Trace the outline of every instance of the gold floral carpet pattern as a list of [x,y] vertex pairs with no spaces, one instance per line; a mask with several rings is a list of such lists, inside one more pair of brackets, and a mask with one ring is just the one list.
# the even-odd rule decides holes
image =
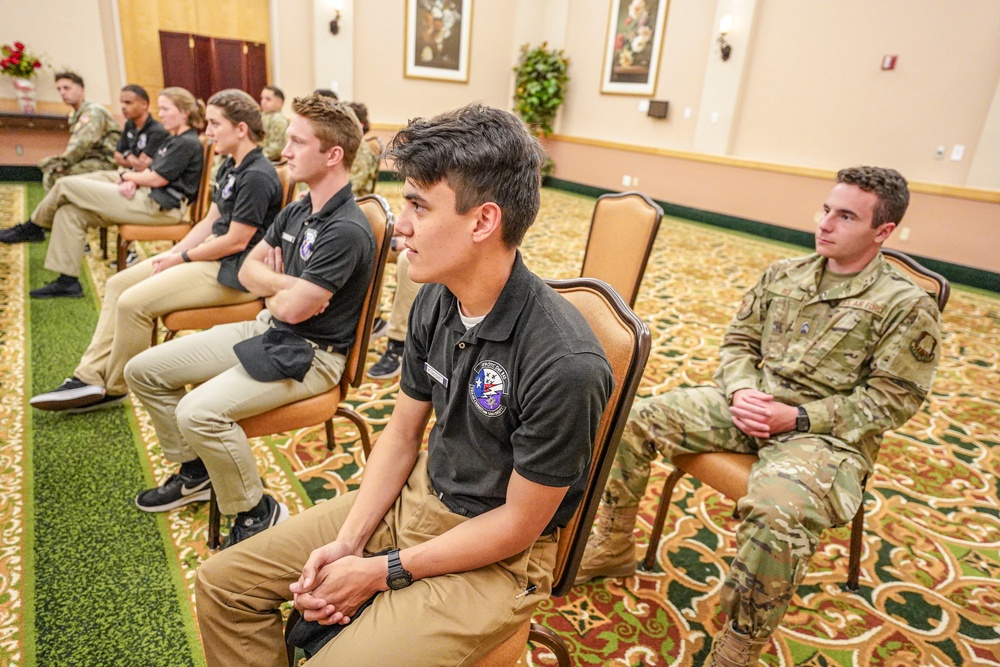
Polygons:
[[[930,402],[903,428],[886,436],[876,472],[869,484],[860,592],[845,592],[848,529],[829,530],[787,617],[761,659],[768,665],[851,666],[1000,665],[1000,501],[997,478],[1000,463],[1000,298],[961,289],[954,291],[944,317],[943,357]],[[735,545],[731,502],[687,477],[677,485],[654,572],[589,583],[543,605],[534,617],[566,639],[575,665],[702,665],[711,640],[722,624],[716,600]],[[640,390],[643,396],[710,381],[723,331],[742,295],[772,260],[803,254],[804,250],[669,218],[662,224],[635,309],[653,332],[653,347]],[[4,393],[0,406],[0,487],[3,528],[0,545],[0,665],[23,665],[18,648],[25,628],[22,594],[27,573],[18,557],[21,534],[18,503],[24,483],[19,411],[24,404],[23,317],[20,253],[0,251],[0,364]],[[338,419],[334,450],[328,454],[321,427],[255,441],[256,458],[269,491],[295,510],[356,488],[364,467],[355,427]],[[578,275],[594,200],[547,189],[541,214],[521,248],[527,265],[542,277],[565,278]],[[189,506],[165,515],[190,597],[194,569],[210,552],[205,548],[206,506]],[[384,426],[394,402],[397,383],[367,381],[347,397],[376,433]],[[656,465],[636,529],[638,558],[643,557],[668,464]],[[153,477],[163,479],[172,469],[162,458],[144,411],[134,405]],[[10,187],[0,185],[0,227],[22,219]],[[99,292],[110,270],[95,252],[88,259]],[[398,185],[382,183],[377,187],[397,212],[402,204]],[[525,665],[554,665],[553,656],[540,649],[524,656]],[[381,300],[387,317],[394,280],[394,266],[389,266]],[[377,361],[385,339],[374,341],[367,360]]]

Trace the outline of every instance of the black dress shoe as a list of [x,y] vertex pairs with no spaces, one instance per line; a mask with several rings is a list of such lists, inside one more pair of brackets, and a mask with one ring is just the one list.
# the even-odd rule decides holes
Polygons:
[[7,244],[11,244],[27,242],[42,242],[45,238],[45,233],[43,228],[28,221],[0,231],[0,242]]
[[78,298],[83,296],[83,290],[82,286],[78,281],[68,282],[61,282],[57,280],[49,284],[31,291],[30,296],[37,299],[65,297]]

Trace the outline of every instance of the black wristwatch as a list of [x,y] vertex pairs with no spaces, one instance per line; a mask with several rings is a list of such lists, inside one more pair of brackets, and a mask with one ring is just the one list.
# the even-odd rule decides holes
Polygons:
[[795,429],[797,432],[804,433],[809,432],[811,424],[808,414],[803,407],[799,406],[796,421]]
[[391,590],[399,590],[412,584],[412,575],[402,567],[398,549],[394,549],[388,552],[388,575],[386,579],[386,583]]

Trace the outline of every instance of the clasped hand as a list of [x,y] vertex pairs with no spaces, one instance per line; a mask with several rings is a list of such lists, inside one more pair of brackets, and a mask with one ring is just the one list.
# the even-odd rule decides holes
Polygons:
[[773,396],[755,389],[740,389],[733,394],[730,410],[733,423],[740,431],[749,436],[765,439],[794,429],[797,415],[797,408],[775,400]]
[[293,602],[306,621],[315,621],[323,625],[348,624],[351,620],[351,615],[370,597],[384,588],[387,574],[387,559],[383,557],[365,558],[358,552],[352,551],[345,545],[335,541],[313,551],[303,568],[300,578],[289,586],[294,595]]

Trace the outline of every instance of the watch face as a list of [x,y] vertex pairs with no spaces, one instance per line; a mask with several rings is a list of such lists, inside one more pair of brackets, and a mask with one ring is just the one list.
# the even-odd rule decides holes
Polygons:
[[404,575],[398,575],[390,577],[387,583],[392,590],[398,590],[407,587],[411,583],[408,577]]

